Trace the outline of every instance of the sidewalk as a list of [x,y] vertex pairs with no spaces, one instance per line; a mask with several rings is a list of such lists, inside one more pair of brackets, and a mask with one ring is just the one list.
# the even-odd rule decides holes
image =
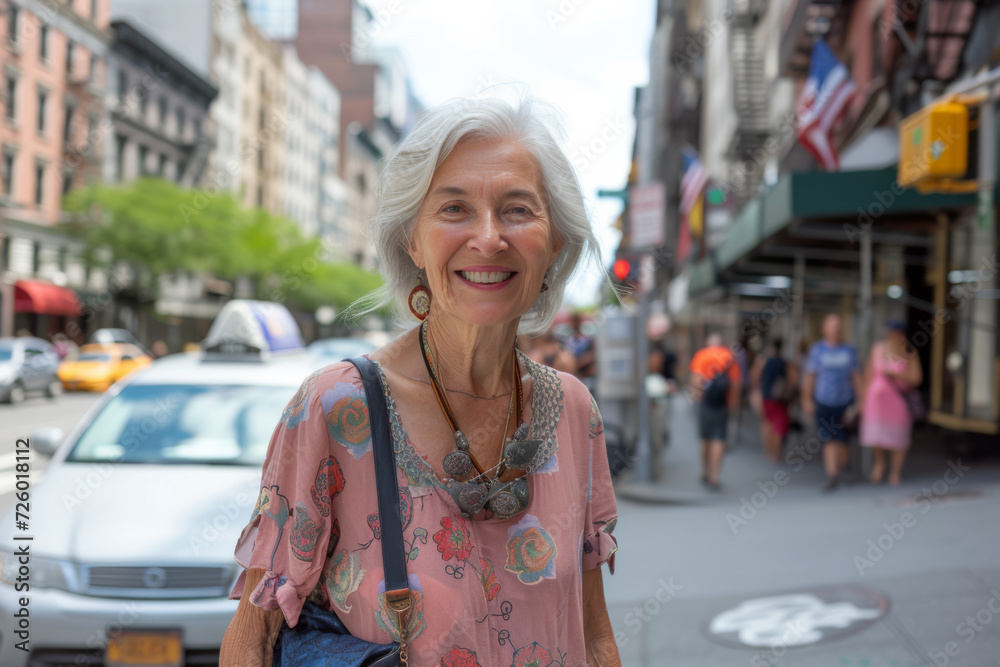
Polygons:
[[[783,496],[789,492],[819,495],[826,478],[818,439],[809,440],[815,435],[814,426],[807,422],[800,433],[790,433],[781,463],[771,463],[765,459],[761,445],[759,416],[748,406],[742,412],[738,438],[728,451],[722,467],[720,491],[712,491],[701,485],[700,441],[697,434],[696,407],[682,395],[676,395],[670,399],[670,439],[658,462],[653,463],[658,478],[650,484],[631,481],[632,473],[626,472],[616,484],[617,497],[634,501],[668,504],[712,504],[740,498],[761,491],[760,484],[767,486],[770,480],[781,486]],[[903,472],[903,483],[898,488],[870,484],[865,475],[844,474],[845,481],[833,494],[852,494],[889,493],[921,488],[920,482],[932,483],[948,470],[949,454],[936,433],[918,427]],[[1000,484],[1000,459],[976,466],[977,481]],[[800,453],[792,450],[800,445]]]
[[[821,489],[825,477],[819,452],[808,461],[771,464],[762,456],[756,415],[745,413],[738,443],[725,459],[719,493],[701,487],[698,443],[692,408],[683,397],[672,401],[671,440],[662,455],[662,476],[656,483],[641,485],[622,478],[616,485],[619,509],[617,571],[604,577],[609,613],[624,666],[788,667],[1000,667],[1000,527],[995,516],[1000,503],[1000,460],[966,461],[950,455],[932,436],[917,435],[899,487],[858,482],[825,494]],[[720,619],[728,619],[730,630],[719,630]]]

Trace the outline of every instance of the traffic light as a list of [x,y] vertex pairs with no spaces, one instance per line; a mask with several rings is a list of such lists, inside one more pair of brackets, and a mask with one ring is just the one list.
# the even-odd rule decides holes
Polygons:
[[614,263],[613,272],[616,278],[620,281],[626,281],[632,270],[630,262],[625,259],[619,259]]

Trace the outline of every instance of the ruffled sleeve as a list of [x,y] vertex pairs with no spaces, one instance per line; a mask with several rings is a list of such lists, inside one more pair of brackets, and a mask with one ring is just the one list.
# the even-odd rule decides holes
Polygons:
[[586,524],[583,546],[582,565],[585,570],[596,569],[607,561],[610,573],[614,574],[614,558],[618,548],[616,539],[612,534],[617,521],[617,506],[609,466],[602,419],[596,401],[591,397],[589,433],[590,451],[590,470],[587,501]]
[[330,498],[343,488],[343,475],[336,460],[330,454],[330,437],[317,386],[324,371],[319,371],[306,378],[285,408],[271,438],[262,470],[262,481],[256,505],[237,542],[234,559],[244,568],[230,594],[229,599],[238,599],[243,595],[247,569],[255,567],[266,571],[256,588],[250,592],[250,600],[256,606],[270,610],[280,607],[289,626],[295,626],[305,601],[320,580],[331,533]]

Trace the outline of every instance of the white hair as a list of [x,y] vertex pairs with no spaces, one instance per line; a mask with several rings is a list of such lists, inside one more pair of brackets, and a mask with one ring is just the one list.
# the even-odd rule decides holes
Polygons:
[[530,153],[538,164],[553,229],[564,244],[545,276],[548,290],[541,293],[519,323],[518,333],[533,334],[547,330],[562,303],[565,286],[584,254],[590,259],[599,261],[599,247],[588,217],[580,184],[569,160],[553,135],[562,133],[553,107],[526,96],[514,103],[495,98],[454,100],[427,111],[384,163],[375,188],[375,207],[371,222],[372,235],[385,285],[359,303],[365,313],[386,306],[392,306],[403,321],[413,320],[407,302],[409,293],[416,284],[419,273],[408,252],[418,213],[437,168],[462,139],[513,139]]

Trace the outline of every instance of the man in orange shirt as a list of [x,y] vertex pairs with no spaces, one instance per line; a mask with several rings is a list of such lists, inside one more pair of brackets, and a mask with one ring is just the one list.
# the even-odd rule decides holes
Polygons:
[[724,346],[722,336],[715,332],[707,338],[705,347],[696,353],[690,365],[695,397],[699,399],[698,415],[701,444],[702,475],[701,482],[713,490],[719,490],[719,476],[726,448],[727,430],[730,409],[736,408],[740,397],[741,373],[735,356],[730,349]]

